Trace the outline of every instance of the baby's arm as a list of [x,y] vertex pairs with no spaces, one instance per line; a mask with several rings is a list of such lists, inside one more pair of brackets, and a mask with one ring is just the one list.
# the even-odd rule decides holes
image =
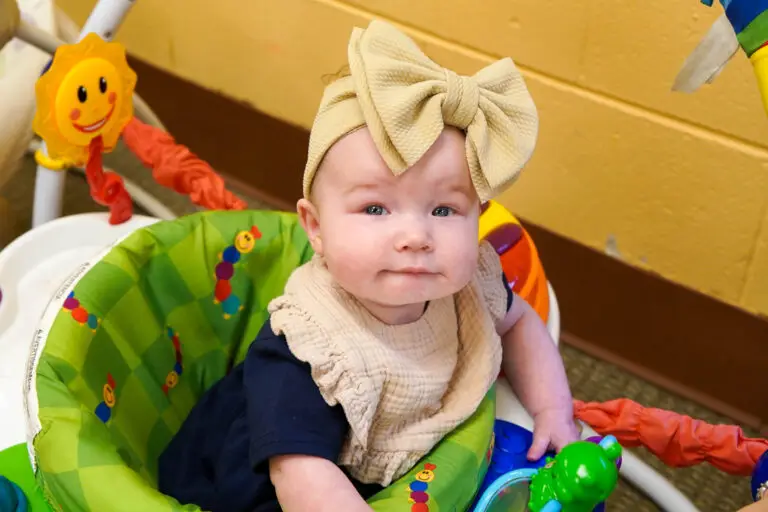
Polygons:
[[742,508],[736,512],[768,512],[768,500],[764,499],[759,501],[758,501]]
[[269,462],[270,477],[275,489],[281,507],[284,512],[334,512],[338,511],[361,512],[369,512],[373,509],[362,498],[349,479],[336,464],[324,458],[301,455],[284,455],[271,458]]
[[504,374],[524,407],[534,419],[534,440],[528,455],[530,459],[537,459],[542,456],[550,444],[558,451],[566,444],[579,439],[579,432],[573,420],[573,410],[572,399],[564,367],[559,352],[540,317],[523,298],[515,296],[511,307],[506,316],[498,326],[498,331],[502,338],[503,357],[502,364]]
[[285,337],[276,335],[267,320],[258,338],[250,347],[243,366],[243,382],[246,399],[245,406],[249,440],[248,457],[250,465],[260,471],[268,471],[282,509],[287,512],[342,511],[370,511],[363,498],[346,475],[336,465],[349,430],[349,426],[341,405],[330,406],[324,399],[312,377],[310,366],[296,358],[290,350]]

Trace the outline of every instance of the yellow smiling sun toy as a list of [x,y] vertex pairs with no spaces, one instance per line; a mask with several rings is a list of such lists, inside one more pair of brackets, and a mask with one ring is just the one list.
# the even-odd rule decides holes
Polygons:
[[[89,33],[79,43],[59,47],[47,69],[43,71],[36,84],[36,109],[32,130],[45,141],[47,151],[39,150],[36,154],[37,163],[51,170],[62,170],[75,166],[84,166],[92,198],[98,203],[110,207],[109,223],[115,225],[128,221],[132,217],[133,203],[121,177],[116,173],[104,170],[102,164],[103,154],[112,151],[121,138],[129,150],[147,167],[152,170],[155,181],[189,197],[198,205],[210,209],[245,209],[246,203],[225,188],[223,179],[207,164],[161,129],[141,122],[133,114],[133,94],[137,79],[136,73],[128,66],[125,48],[118,43],[105,41],[95,33]],[[186,179],[189,173],[195,178]]]
[[47,154],[39,150],[36,156],[39,163],[49,168],[60,169],[73,165],[84,166],[92,198],[98,203],[110,207],[110,224],[121,224],[131,218],[133,209],[132,202],[121,177],[112,172],[104,172],[102,165],[102,153],[113,150],[125,127],[133,120],[132,94],[137,80],[136,74],[128,66],[124,47],[117,43],[108,43],[94,33],[90,33],[75,45],[64,45],[57,49],[50,65],[36,82],[37,109],[33,121],[33,130],[46,142]]
[[38,80],[36,86],[37,109],[33,123],[33,130],[46,142],[49,157],[71,162],[76,165],[84,165],[89,159],[89,146],[92,140],[100,136],[102,140],[104,153],[114,148],[124,128],[133,116],[132,96],[137,80],[135,72],[128,66],[124,47],[117,43],[108,43],[94,33],[90,33],[77,44],[61,46],[56,52],[50,67]]

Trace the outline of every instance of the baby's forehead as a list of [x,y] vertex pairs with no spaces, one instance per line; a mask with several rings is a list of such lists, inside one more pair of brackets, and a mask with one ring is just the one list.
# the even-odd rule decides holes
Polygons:
[[447,131],[439,137],[435,144],[419,162],[399,175],[394,174],[378,152],[366,128],[348,135],[337,142],[328,152],[317,174],[318,181],[324,181],[337,192],[349,192],[354,190],[365,189],[382,191],[407,189],[426,190],[455,190],[462,191],[469,195],[474,195],[474,188],[471,180],[464,150],[463,137]]
[[329,166],[321,172],[326,174],[320,178],[325,182],[325,189],[334,196],[351,196],[373,194],[386,197],[418,197],[433,198],[443,194],[458,193],[470,198],[476,196],[468,172],[459,167],[455,168],[424,169],[416,167],[409,169],[396,177],[387,166],[368,167],[364,169],[351,166],[346,163],[339,166]]

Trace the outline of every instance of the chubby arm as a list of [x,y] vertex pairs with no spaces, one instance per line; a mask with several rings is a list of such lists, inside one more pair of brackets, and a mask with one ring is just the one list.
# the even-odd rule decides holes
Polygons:
[[277,497],[284,512],[334,512],[338,511],[359,512],[369,512],[373,510],[363,499],[348,478],[335,463],[323,458],[303,455],[284,455],[271,458],[269,462],[270,478],[276,490]]
[[579,439],[579,432],[573,420],[573,409],[572,398],[563,363],[558,350],[544,324],[536,312],[520,296],[515,296],[507,315],[496,327],[502,339],[503,360],[502,365],[505,376],[523,405],[534,420],[534,440],[528,455],[530,459],[539,459],[550,445],[559,451],[564,445]]

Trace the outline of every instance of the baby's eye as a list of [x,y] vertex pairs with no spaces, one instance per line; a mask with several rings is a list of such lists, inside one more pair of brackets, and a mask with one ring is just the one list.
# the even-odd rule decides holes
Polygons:
[[380,205],[369,205],[371,206],[367,206],[365,210],[366,214],[371,215],[384,215],[386,212],[385,208]]
[[433,210],[432,214],[435,216],[441,217],[445,217],[449,216],[455,212],[452,208],[444,206],[439,206]]

